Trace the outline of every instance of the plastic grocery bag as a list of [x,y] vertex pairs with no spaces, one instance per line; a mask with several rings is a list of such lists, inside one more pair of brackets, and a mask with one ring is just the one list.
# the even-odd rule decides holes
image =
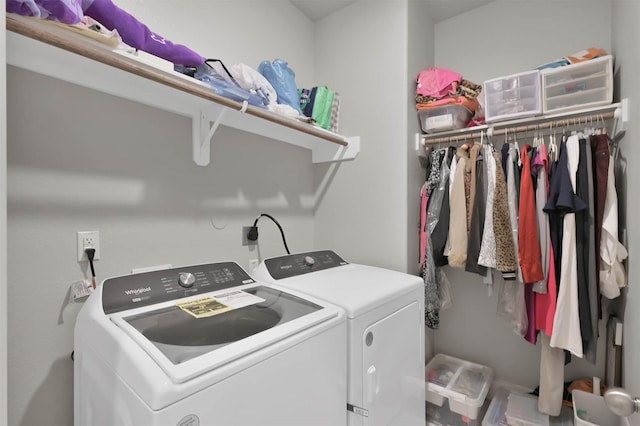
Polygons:
[[242,63],[234,64],[230,67],[230,73],[235,79],[239,86],[261,98],[264,105],[267,106],[277,103],[277,93],[269,81],[261,74],[247,65]]
[[258,71],[271,83],[277,94],[277,102],[280,104],[285,104],[290,106],[296,110],[301,116],[302,114],[299,103],[299,96],[297,86],[295,80],[295,72],[289,67],[287,62],[281,59],[276,59],[272,62],[264,61],[259,64]]
[[30,16],[38,18],[58,21],[67,24],[75,24],[80,22],[84,15],[82,8],[81,0],[6,0],[6,12],[18,14],[24,16]]
[[[246,102],[251,105],[265,107],[262,98],[241,87],[233,76],[220,60],[216,59],[207,59],[204,64],[197,66],[194,74],[194,78],[207,84],[213,91],[222,96],[241,102]],[[219,65],[221,69],[220,71],[212,65]]]

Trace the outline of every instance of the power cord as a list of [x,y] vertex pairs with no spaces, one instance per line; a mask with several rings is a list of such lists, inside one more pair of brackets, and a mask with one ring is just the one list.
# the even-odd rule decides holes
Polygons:
[[255,219],[253,226],[251,226],[247,234],[247,239],[250,241],[258,241],[258,229],[257,225],[258,221],[261,217],[267,217],[273,221],[277,226],[281,234],[284,246],[287,254],[291,254],[288,247],[283,229],[279,223],[275,218],[268,214],[262,213],[259,217]]
[[95,254],[95,249],[93,248],[88,248],[84,250],[86,251],[85,252],[89,261],[89,263],[92,275],[92,283],[93,289],[96,289],[96,278],[94,266],[93,262]]

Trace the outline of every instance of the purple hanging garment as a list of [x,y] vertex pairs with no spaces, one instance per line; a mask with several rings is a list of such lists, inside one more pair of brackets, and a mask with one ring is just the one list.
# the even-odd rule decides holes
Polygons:
[[111,0],[83,0],[82,5],[85,14],[98,21],[110,30],[116,29],[125,43],[132,47],[154,55],[176,64],[187,66],[196,66],[204,63],[205,58],[183,45],[175,44],[152,31],[130,14],[113,4]]

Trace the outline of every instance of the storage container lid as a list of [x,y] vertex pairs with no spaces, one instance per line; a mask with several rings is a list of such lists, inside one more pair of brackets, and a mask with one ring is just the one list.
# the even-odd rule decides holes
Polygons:
[[538,400],[536,397],[529,395],[522,395],[515,393],[511,393],[508,398],[508,402],[506,416],[509,424],[515,423],[536,426],[549,426],[549,416],[538,411]]

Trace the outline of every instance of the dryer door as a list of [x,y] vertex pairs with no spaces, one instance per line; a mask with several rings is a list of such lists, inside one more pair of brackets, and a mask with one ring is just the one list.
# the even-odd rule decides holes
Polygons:
[[413,302],[370,326],[363,333],[363,394],[364,408],[369,411],[365,421],[366,425],[382,426],[395,425],[402,426],[417,425],[424,426],[425,421],[424,380],[424,362],[422,358],[420,316],[419,303]]

